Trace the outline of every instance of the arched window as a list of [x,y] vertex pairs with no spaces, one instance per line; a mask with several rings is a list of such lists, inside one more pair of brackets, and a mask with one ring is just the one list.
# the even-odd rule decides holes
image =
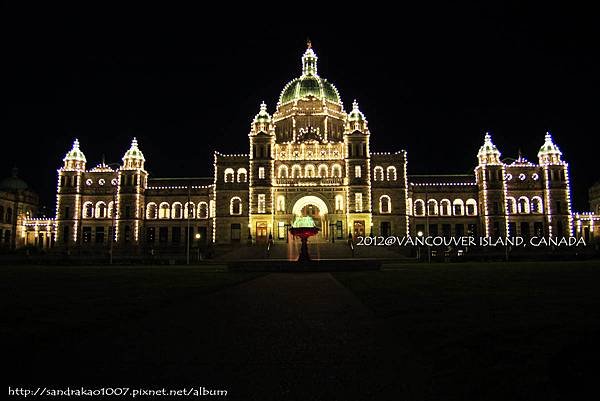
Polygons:
[[288,169],[287,165],[280,165],[278,169],[278,177],[281,178],[288,178]]
[[467,200],[465,204],[466,206],[466,214],[469,216],[473,216],[477,215],[477,203],[475,199],[470,198],[470,199]]
[[191,219],[195,218],[195,206],[194,202],[186,202],[184,210],[184,218],[188,219],[187,218],[189,217]]
[[434,199],[429,199],[427,203],[427,214],[431,216],[434,216],[438,214],[438,204],[436,200]]
[[342,212],[344,209],[344,203],[343,196],[338,194],[338,195],[335,196],[335,208],[336,212]]
[[208,210],[208,204],[205,202],[199,202],[198,205],[198,210],[197,215],[199,219],[206,219],[209,217]]
[[157,204],[153,202],[151,202],[147,204],[146,209],[146,219],[156,219],[157,217],[158,212],[157,208]]
[[387,195],[382,195],[379,199],[379,212],[383,214],[386,213],[391,213],[391,200],[389,196]]
[[386,177],[388,181],[396,181],[397,179],[397,172],[395,167],[393,166],[388,166],[386,172]]
[[414,215],[417,216],[424,216],[425,214],[424,200],[418,199],[414,201]]
[[379,166],[376,166],[374,169],[374,181],[383,181],[384,177],[383,167]]
[[237,197],[233,197],[230,201],[230,214],[233,215],[241,215],[242,213],[242,207],[241,198]]
[[343,177],[342,176],[342,169],[340,165],[338,164],[334,164],[332,167],[332,177],[339,178]]
[[277,198],[277,211],[280,212],[285,212],[285,198],[283,195],[279,195]]
[[181,203],[179,202],[175,202],[174,204],[173,202],[171,213],[171,218],[176,219],[181,219],[183,215],[182,210],[183,208]]
[[449,200],[447,199],[442,199],[440,202],[439,211],[441,216],[450,216],[451,214],[451,209],[450,211],[451,204]]
[[113,201],[110,201],[108,205],[108,212],[107,214],[108,218],[113,218],[114,209],[114,205]]
[[86,218],[93,218],[94,216],[94,207],[93,203],[88,201],[83,204],[83,217]]
[[305,172],[304,176],[310,178],[315,177],[315,166],[311,164],[307,164],[305,167]]
[[107,207],[105,202],[101,201],[100,201],[96,203],[95,212],[95,216],[98,218],[106,218],[107,216]]
[[231,168],[226,168],[224,174],[224,181],[225,183],[229,183],[234,182],[234,170]]
[[168,203],[164,202],[160,204],[159,211],[159,218],[162,219],[169,219],[170,217],[170,206]]
[[511,197],[506,197],[506,203],[508,214],[516,214],[517,212],[517,204],[515,198]]
[[527,197],[523,196],[521,196],[518,201],[518,212],[522,214],[527,214],[530,212],[529,207],[529,200]]
[[318,167],[318,176],[322,178],[324,178],[328,177],[328,166],[325,164],[320,164]]
[[464,203],[462,199],[455,199],[453,203],[453,215],[458,216],[460,216],[464,215]]
[[247,170],[244,168],[239,168],[237,171],[237,181],[240,182],[247,182]]
[[301,177],[301,175],[302,169],[300,165],[293,165],[292,168],[292,178],[297,178]]
[[531,213],[543,213],[543,204],[542,200],[539,196],[535,196],[531,198],[531,207],[530,209]]

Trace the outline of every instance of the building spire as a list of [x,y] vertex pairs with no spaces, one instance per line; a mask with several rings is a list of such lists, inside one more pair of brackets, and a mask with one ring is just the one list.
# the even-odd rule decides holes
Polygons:
[[312,48],[312,43],[309,38],[307,41],[307,48],[305,52],[302,57],[302,72],[304,76],[317,76],[317,62],[318,58],[313,49]]

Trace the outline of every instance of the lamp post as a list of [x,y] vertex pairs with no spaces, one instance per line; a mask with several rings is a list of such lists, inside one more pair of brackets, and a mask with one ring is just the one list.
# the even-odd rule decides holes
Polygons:
[[201,235],[200,233],[196,233],[195,236],[197,247],[197,260],[200,261],[200,243]]
[[[417,258],[419,262],[420,260],[420,245],[418,245],[417,248]],[[419,231],[418,230],[417,235],[419,238],[423,237],[423,231]]]

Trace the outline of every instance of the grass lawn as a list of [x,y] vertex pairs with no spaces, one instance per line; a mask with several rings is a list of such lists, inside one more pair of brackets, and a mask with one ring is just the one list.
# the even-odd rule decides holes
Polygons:
[[167,267],[60,267],[19,266],[0,268],[0,284],[2,325],[0,329],[5,344],[43,348],[55,338],[79,338],[96,331],[151,314],[154,310],[185,302],[187,298],[218,290],[260,276],[260,273],[233,273],[208,271],[200,268],[171,266]]
[[335,274],[335,278],[356,294],[375,314],[388,322],[398,339],[411,345],[413,363],[425,372],[428,399],[488,399],[523,400],[582,399],[594,388],[596,369],[600,356],[600,262],[584,262],[424,264],[386,266],[395,270],[375,272],[347,272]]

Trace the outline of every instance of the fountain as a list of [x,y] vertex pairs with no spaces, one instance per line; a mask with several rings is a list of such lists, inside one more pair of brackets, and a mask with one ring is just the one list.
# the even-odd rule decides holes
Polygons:
[[301,248],[299,257],[297,262],[307,262],[311,261],[308,251],[308,245],[307,247],[308,238],[317,234],[321,230],[315,226],[313,219],[309,216],[305,216],[303,217],[297,217],[289,230],[292,235],[297,236],[301,238]]

